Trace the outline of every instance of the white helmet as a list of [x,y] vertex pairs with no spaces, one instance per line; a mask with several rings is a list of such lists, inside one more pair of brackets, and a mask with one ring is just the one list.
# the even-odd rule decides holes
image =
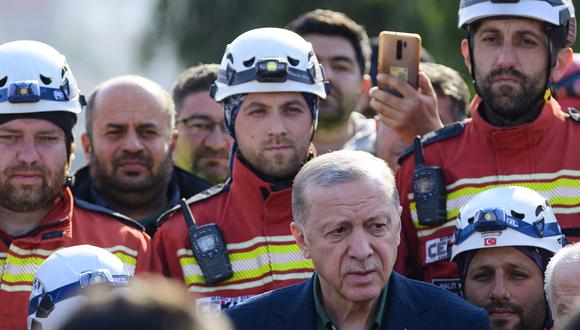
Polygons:
[[509,187],[499,187],[487,190],[478,194],[462,207],[458,216],[453,244],[451,250],[451,260],[466,251],[509,246],[527,246],[540,248],[555,253],[566,243],[551,206],[545,198],[535,191],[524,187],[511,186]]
[[64,56],[50,46],[41,42],[26,40],[10,42],[0,45],[0,114],[18,114],[57,111],[70,112],[76,114],[80,113],[84,100],[81,95],[75,79]]
[[212,97],[219,102],[230,96],[238,94],[261,92],[305,92],[315,94],[322,98],[326,98],[325,81],[322,69],[313,51],[312,45],[297,34],[289,30],[278,28],[259,28],[243,33],[227,46],[221,62],[217,80],[212,87]]
[[112,288],[126,286],[131,275],[125,270],[123,262],[116,256],[104,249],[89,245],[78,245],[60,250],[54,253],[41,264],[36,273],[29,301],[29,307],[27,324],[29,330],[45,330],[56,329],[77,309],[87,302],[87,297],[83,295],[83,289],[100,285],[108,285]]
[[571,0],[460,0],[458,27],[463,28],[468,25],[479,20],[490,17],[505,16],[510,16],[523,17],[537,20],[557,26],[563,26],[567,25],[566,38],[566,46],[570,46],[574,43],[576,36],[576,27],[575,12],[573,4]]

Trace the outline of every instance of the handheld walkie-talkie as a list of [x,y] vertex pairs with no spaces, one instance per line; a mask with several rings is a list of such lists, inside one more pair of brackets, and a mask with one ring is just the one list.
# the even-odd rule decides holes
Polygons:
[[426,166],[424,162],[424,157],[421,139],[418,135],[414,140],[415,162],[415,169],[413,173],[413,190],[416,206],[418,219],[420,224],[426,226],[432,226],[441,224],[447,221],[446,198],[446,189],[442,171],[438,166]]
[[216,224],[212,223],[197,227],[194,218],[184,198],[179,202],[188,228],[188,235],[190,244],[194,255],[207,283],[212,284],[222,281],[229,278],[233,275],[232,267],[228,256],[226,246],[220,231]]

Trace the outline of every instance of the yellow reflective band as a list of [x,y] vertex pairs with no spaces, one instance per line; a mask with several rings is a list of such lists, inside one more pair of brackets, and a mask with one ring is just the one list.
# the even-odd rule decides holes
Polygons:
[[[274,254],[278,254],[299,253],[300,250],[297,244],[293,243],[294,244],[282,245],[273,245],[261,246],[251,251],[246,252],[234,253],[228,252],[230,261],[235,261],[252,260],[257,258],[263,255]],[[181,266],[194,265],[198,265],[194,258],[189,258],[185,257],[180,259]],[[192,251],[187,248],[188,253],[181,251],[180,255],[193,255]]]
[[13,255],[9,254],[5,262],[12,265],[24,266],[25,265],[33,265],[38,266],[43,263],[46,258],[40,257],[29,257],[19,258]]
[[129,265],[135,267],[136,265],[136,258],[129,256],[128,256],[122,252],[114,252],[113,254],[119,258],[124,264]]
[[299,247],[295,244],[288,245],[277,245],[261,246],[251,251],[240,253],[234,253],[230,255],[230,261],[235,261],[250,260],[255,259],[261,255],[264,255],[269,253],[274,254],[284,254],[291,253],[300,252]]
[[[545,182],[515,182],[492,184],[481,187],[466,187],[455,191],[448,194],[448,200],[452,200],[461,197],[477,194],[485,190],[497,187],[506,186],[522,186],[539,192],[540,193],[555,189],[564,189],[564,191],[560,191],[560,194],[564,192],[566,187],[571,188],[580,188],[580,178],[575,179],[565,178],[560,178],[553,181]],[[580,196],[571,196],[576,201],[580,202]],[[565,205],[574,205],[569,202]]]
[[12,283],[32,283],[35,273],[30,273],[18,274],[14,275],[7,272],[5,272],[2,277],[2,281],[7,284]]
[[[553,207],[554,212],[557,214],[567,213],[575,213],[570,210],[576,210],[580,203],[580,178],[566,178],[556,176],[559,175],[578,175],[580,172],[560,171],[556,173],[522,175],[498,176],[494,178],[495,183],[477,187],[467,186],[452,192],[447,195],[447,217],[448,221],[454,220],[458,216],[461,206],[466,203],[474,196],[486,190],[498,187],[509,186],[522,186],[536,191],[546,197]],[[432,233],[435,228],[428,226],[421,226],[418,221],[416,210],[416,204],[411,193],[409,207],[415,228],[419,231],[427,231]],[[486,181],[490,182],[492,177],[484,177],[486,178],[461,179],[465,185],[470,184],[480,184]],[[540,180],[551,179],[551,181],[512,181],[516,178],[520,180],[525,179],[532,179]],[[509,182],[497,182],[497,180],[513,180]],[[446,187],[454,186],[457,187],[456,183]],[[427,233],[423,233],[418,236],[425,236]]]
[[556,197],[550,198],[548,199],[550,203],[553,207],[555,205],[564,206],[575,206],[580,204],[580,196],[578,197]]
[[[266,264],[252,270],[248,270],[234,271],[234,275],[229,279],[220,283],[228,283],[245,280],[250,280],[259,278],[273,271],[280,271],[278,272],[297,270],[313,270],[314,268],[311,260],[305,260],[301,261],[298,261],[281,264]],[[206,283],[204,277],[201,275],[190,275],[185,277],[185,282],[187,286],[195,284],[202,284]]]

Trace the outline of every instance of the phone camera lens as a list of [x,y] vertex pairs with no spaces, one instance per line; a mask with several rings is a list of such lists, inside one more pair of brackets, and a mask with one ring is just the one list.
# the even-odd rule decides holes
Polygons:
[[396,56],[397,60],[403,59],[402,58],[402,54],[403,42],[401,40],[397,40],[396,49]]

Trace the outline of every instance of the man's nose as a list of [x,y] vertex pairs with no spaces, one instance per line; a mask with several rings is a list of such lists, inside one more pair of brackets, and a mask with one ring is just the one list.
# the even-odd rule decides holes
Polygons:
[[17,156],[19,161],[29,164],[35,163],[40,160],[40,154],[38,151],[37,146],[33,138],[24,138],[21,144],[20,149]]
[[363,261],[367,259],[373,255],[374,251],[369,240],[369,238],[366,234],[364,230],[360,229],[354,229],[350,235],[349,244],[349,249],[348,251],[349,257],[359,261]]
[[123,145],[123,149],[130,152],[135,152],[139,151],[143,149],[143,144],[137,132],[132,131],[128,131]]
[[497,60],[497,63],[500,68],[509,68],[513,67],[516,63],[516,59],[513,46],[511,43],[505,42],[502,47],[500,51],[500,53]]
[[501,276],[496,276],[492,287],[490,293],[490,298],[493,300],[508,300],[512,297],[511,296],[510,290],[507,281]]
[[205,146],[213,150],[221,150],[226,148],[229,136],[225,131],[225,127],[223,123],[216,123],[208,134],[204,142]]
[[280,112],[274,112],[271,117],[268,132],[269,135],[278,136],[283,136],[287,134],[287,129],[286,124],[282,115]]

